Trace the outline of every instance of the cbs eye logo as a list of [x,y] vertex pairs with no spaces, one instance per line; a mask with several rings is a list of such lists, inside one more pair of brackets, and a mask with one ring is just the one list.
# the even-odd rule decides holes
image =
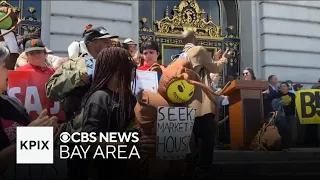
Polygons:
[[70,141],[71,137],[71,135],[67,132],[62,132],[60,135],[60,141],[63,143],[68,143]]

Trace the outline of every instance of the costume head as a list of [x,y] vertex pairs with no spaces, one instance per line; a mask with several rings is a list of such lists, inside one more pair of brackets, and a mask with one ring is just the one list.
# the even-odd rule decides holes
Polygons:
[[200,81],[199,77],[195,72],[191,70],[193,65],[187,60],[178,58],[167,67],[162,69],[162,76],[160,80],[158,90],[159,94],[163,96],[167,100],[169,104],[182,105],[186,105],[195,96],[196,88],[199,87],[208,95],[211,100],[215,101],[213,97],[218,95],[205,85],[199,82]]
[[188,106],[188,104],[198,97],[202,97],[202,91],[196,91],[196,88],[201,88],[209,97],[212,101],[216,101],[213,96],[219,96],[210,89],[211,88],[199,82],[200,80],[197,74],[191,70],[192,64],[188,60],[184,59],[177,59],[166,67],[160,66],[159,64],[155,64],[151,66],[149,70],[155,71],[159,74],[163,73],[162,74],[159,84],[158,93],[154,93],[147,91],[143,91],[139,93],[138,97],[138,101],[135,108],[135,112],[137,121],[145,135],[151,133],[154,126],[154,122],[157,118],[157,106]]
[[16,27],[21,21],[21,20],[17,15],[12,8],[4,7],[0,7],[0,29],[9,30],[5,33],[0,35],[0,37],[2,37],[7,34],[13,31]]
[[184,104],[189,101],[192,97],[195,91],[195,86],[187,81],[192,80],[197,80],[198,78],[196,73],[195,73],[191,70],[192,66],[192,64],[188,61],[184,59],[177,59],[166,68],[163,68],[162,72],[162,76],[160,80],[159,85],[158,91],[160,95],[161,95],[171,104]]

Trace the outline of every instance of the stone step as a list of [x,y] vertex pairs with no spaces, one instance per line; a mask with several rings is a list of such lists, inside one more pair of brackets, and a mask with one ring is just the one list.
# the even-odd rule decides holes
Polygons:
[[292,176],[299,175],[309,175],[316,176],[314,175],[320,176],[320,161],[285,161],[279,162],[273,161],[275,162],[266,161],[268,162],[228,162],[220,163],[214,162],[214,170],[215,174],[226,175],[241,175],[262,176],[266,175],[271,176],[279,176],[279,175],[283,176],[292,175]]
[[263,152],[245,151],[223,150],[215,150],[214,153],[214,162],[269,162],[280,161],[278,162],[285,161],[298,161],[319,160],[320,162],[320,148],[297,148],[293,149],[290,149],[286,151],[273,151]]

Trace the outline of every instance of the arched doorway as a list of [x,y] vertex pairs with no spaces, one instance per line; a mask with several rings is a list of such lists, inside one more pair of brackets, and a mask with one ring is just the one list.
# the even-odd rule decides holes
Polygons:
[[183,47],[183,44],[181,38],[181,34],[185,29],[189,29],[195,31],[198,40],[198,44],[204,46],[212,55],[219,49],[223,49],[232,48],[234,51],[233,55],[224,69],[223,74],[223,83],[228,77],[239,78],[240,62],[240,50],[239,25],[238,6],[236,0],[226,1],[219,0],[213,1],[180,0],[160,1],[151,0],[153,1],[140,1],[139,4],[140,29],[139,36],[139,45],[149,39],[155,40],[158,43],[161,50],[161,57],[158,63],[167,64],[171,61],[171,56],[180,53]]

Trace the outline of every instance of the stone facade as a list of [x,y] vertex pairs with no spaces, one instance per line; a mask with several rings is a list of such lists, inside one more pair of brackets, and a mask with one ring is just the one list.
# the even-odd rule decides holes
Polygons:
[[82,34],[87,24],[92,24],[95,26],[103,26],[112,34],[120,35],[120,40],[123,40],[129,37],[138,42],[138,1],[64,1],[42,1],[42,36],[44,43],[54,51],[58,55],[66,56],[68,45],[75,40],[81,40]]
[[[242,16],[241,35],[242,46],[244,51],[242,58],[244,66],[253,66],[260,78],[265,79],[272,74],[276,74],[280,80],[291,80],[295,82],[303,84],[307,87],[313,84],[319,79],[320,75],[319,71],[320,67],[318,60],[320,59],[319,36],[320,24],[319,26],[320,16],[320,2],[316,1],[248,1],[239,4],[250,4],[251,13],[245,12],[241,9],[240,16]],[[252,34],[250,38],[249,32]],[[244,7],[240,5],[240,8]],[[241,14],[243,12],[246,14]],[[249,58],[244,58],[244,56]]]
[[[320,2],[316,1],[239,1],[238,5],[240,21],[241,57],[241,64],[242,68],[249,66],[254,68],[258,77],[265,80],[270,74],[277,74],[280,80],[292,80],[307,85],[311,85],[320,78],[318,58],[320,58],[319,40],[320,20]],[[42,36],[45,43],[59,55],[66,55],[67,48],[71,41],[81,39],[81,35],[85,26],[89,23],[104,26],[112,33],[120,35],[122,40],[128,37],[132,37],[136,41],[138,41],[139,24],[138,10],[139,11],[138,1],[115,1],[111,2],[91,1],[42,1],[41,15],[42,23]],[[84,11],[89,7],[95,11]]]

